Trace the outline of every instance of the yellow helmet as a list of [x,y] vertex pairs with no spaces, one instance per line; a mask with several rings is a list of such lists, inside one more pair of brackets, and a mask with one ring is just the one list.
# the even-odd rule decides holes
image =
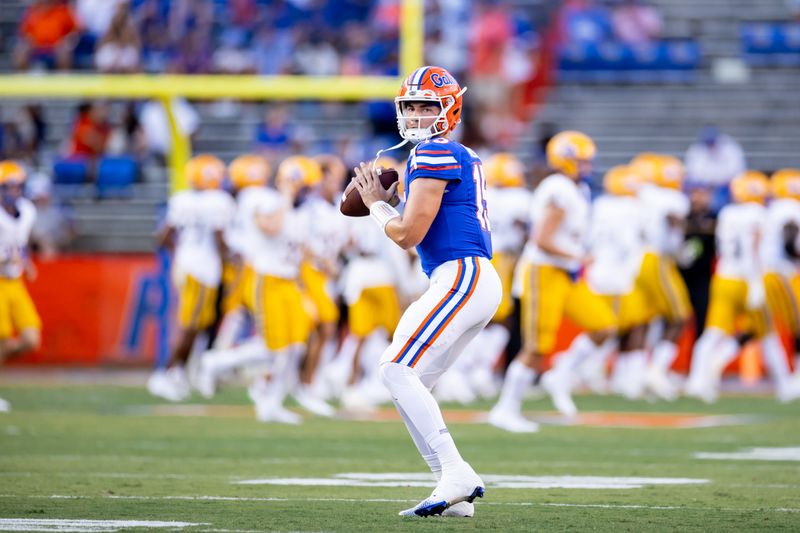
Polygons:
[[249,186],[261,186],[266,185],[271,171],[269,163],[264,157],[254,154],[246,154],[238,157],[231,162],[228,168],[231,182],[235,189],[239,190]]
[[618,165],[608,170],[605,175],[603,181],[603,187],[606,192],[612,195],[619,196],[635,196],[642,181],[641,177],[631,165]]
[[488,187],[522,187],[525,181],[524,168],[519,159],[514,155],[510,153],[497,153],[490,157],[487,161],[484,166],[485,173]]
[[15,161],[11,160],[0,161],[0,184],[4,184],[8,183],[20,185],[24,183],[27,176],[24,167]]
[[771,189],[772,195],[776,198],[787,198],[800,200],[800,169],[786,168],[777,171],[772,175],[771,182]]
[[661,187],[677,190],[681,190],[683,185],[683,181],[685,174],[685,168],[683,163],[679,158],[669,155],[660,156],[656,167],[655,184]]
[[210,154],[201,154],[190,159],[186,166],[185,171],[188,183],[194,188],[199,190],[216,189],[221,187],[225,174],[225,166],[221,160],[215,156]]
[[552,169],[560,171],[569,176],[577,176],[578,172],[578,161],[584,160],[589,161],[593,160],[596,152],[596,148],[594,143],[591,138],[581,132],[573,131],[564,131],[555,135],[548,143],[546,149],[547,162]]
[[733,200],[738,203],[753,202],[763,204],[769,194],[770,188],[769,180],[765,174],[761,172],[753,170],[747,170],[734,178],[730,184],[730,190]]
[[283,182],[287,181],[294,182],[298,187],[305,186],[311,187],[319,183],[322,177],[322,172],[319,163],[313,159],[308,157],[296,155],[297,156],[291,156],[282,161],[278,167],[276,174],[276,182]]
[[682,189],[685,172],[685,168],[681,160],[674,156],[649,152],[645,152],[639,154],[632,159],[630,164],[641,177],[643,181],[656,185],[660,187],[678,190]]

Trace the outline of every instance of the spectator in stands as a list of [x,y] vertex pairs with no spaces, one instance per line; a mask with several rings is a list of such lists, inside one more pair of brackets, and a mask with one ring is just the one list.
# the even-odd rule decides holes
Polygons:
[[14,51],[14,63],[17,69],[27,69],[33,65],[42,65],[46,68],[63,70],[70,69],[72,62],[72,52],[78,37],[78,24],[72,8],[66,0],[36,0],[24,13],[21,19],[19,27],[19,38]]
[[297,74],[315,76],[329,76],[338,75],[340,67],[340,57],[335,47],[329,42],[325,41],[321,35],[317,32],[308,31],[302,33],[303,36],[298,44],[294,54],[294,70]]
[[[139,121],[142,131],[147,154],[156,158],[159,162],[164,163],[170,151],[172,142],[171,131],[168,115],[160,101],[156,100],[150,100],[143,105],[139,114]],[[184,98],[174,98],[173,103],[173,109],[178,126],[182,132],[190,137],[194,136],[200,127],[200,118],[196,110]]]
[[147,154],[147,148],[145,140],[144,132],[138,117],[136,107],[133,102],[128,102],[125,107],[121,122],[113,128],[110,139],[108,143],[107,153],[110,155],[119,155],[130,156],[138,160],[145,158]]
[[82,103],[78,109],[78,114],[73,127],[67,157],[72,158],[79,158],[86,159],[89,163],[90,171],[97,159],[105,153],[111,131],[111,127],[108,121],[108,105],[104,102],[95,101],[90,103]]
[[640,0],[621,0],[612,10],[612,22],[615,39],[626,44],[635,45],[650,43],[660,38],[663,30],[663,19],[658,9],[651,5],[647,5]]
[[0,156],[3,159],[17,159],[21,142],[20,136],[15,123],[13,122],[0,122]]
[[169,36],[167,14],[157,0],[145,0],[134,13],[142,43],[142,58],[144,70],[149,73],[164,72],[166,71],[172,56],[172,48]]
[[256,70],[256,60],[252,49],[247,47],[246,34],[238,31],[229,31],[225,30],[220,37],[220,44],[214,52],[212,57],[213,71],[222,74],[253,74]]
[[558,27],[562,43],[567,44],[577,43],[582,44],[599,44],[607,40],[612,34],[612,26],[610,13],[606,7],[598,4],[593,0],[565,0],[558,13]]
[[[77,56],[85,52],[93,56],[97,49],[97,44],[107,32],[119,5],[124,4],[128,10],[129,0],[75,0],[75,15],[82,30],[82,34],[75,52]],[[77,61],[82,60],[77,57]]]
[[132,73],[140,70],[142,47],[137,29],[127,3],[119,3],[107,32],[103,35],[102,40],[97,48],[95,59],[97,69],[104,73]]
[[48,260],[55,258],[59,252],[69,245],[76,235],[74,220],[70,212],[53,198],[52,191],[52,184],[50,178],[43,174],[35,174],[26,182],[26,194],[36,206],[37,216],[31,231],[30,241],[33,248],[41,259]]
[[41,105],[33,104],[28,104],[20,109],[15,121],[15,130],[18,136],[19,146],[18,152],[15,158],[24,160],[33,165],[38,164],[40,152],[46,140],[46,124],[43,117],[43,113]]
[[293,53],[295,45],[295,39],[292,31],[272,27],[265,23],[256,32],[253,44],[253,50],[256,60],[256,69],[258,74],[269,75],[288,74],[291,70]]
[[256,151],[268,159],[274,161],[286,155],[291,151],[292,139],[292,132],[289,120],[289,111],[287,107],[281,104],[268,106],[267,105],[262,122],[256,126],[254,142]]
[[211,50],[206,33],[198,27],[189,31],[187,35],[179,41],[177,52],[171,63],[169,68],[170,72],[180,74],[208,74],[212,71]]
[[728,186],[731,180],[746,169],[745,155],[739,143],[730,136],[722,133],[716,125],[709,124],[703,127],[697,140],[688,149],[685,158],[688,179],[693,185],[709,187],[714,191],[714,198],[712,202],[712,209],[716,212],[728,201]]

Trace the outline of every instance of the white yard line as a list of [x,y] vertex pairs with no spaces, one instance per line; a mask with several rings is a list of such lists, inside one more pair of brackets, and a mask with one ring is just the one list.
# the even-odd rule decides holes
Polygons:
[[[418,501],[413,499],[361,498],[306,498],[248,497],[211,496],[160,496],[84,495],[79,496],[67,495],[36,495],[26,496],[7,494],[0,494],[0,498],[45,499],[74,499],[78,500],[109,499],[153,501],[181,501],[262,502],[285,502],[320,503],[329,502],[352,503],[395,503],[402,504]],[[520,506],[612,509],[627,509],[683,511],[717,511],[741,513],[745,512],[800,513],[800,508],[733,508],[624,504],[559,503],[553,502],[493,502],[475,501],[480,506],[484,505],[493,506]]]

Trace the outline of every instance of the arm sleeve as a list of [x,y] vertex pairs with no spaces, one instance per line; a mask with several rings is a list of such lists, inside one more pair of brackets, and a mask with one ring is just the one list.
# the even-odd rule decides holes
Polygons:
[[415,147],[410,157],[408,181],[409,185],[414,179],[421,177],[439,179],[450,181],[461,181],[461,159],[459,154],[452,143],[444,139],[439,139],[422,143]]

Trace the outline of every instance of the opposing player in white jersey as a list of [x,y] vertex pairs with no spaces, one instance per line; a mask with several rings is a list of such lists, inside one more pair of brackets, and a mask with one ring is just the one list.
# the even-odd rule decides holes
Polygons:
[[768,306],[774,318],[781,321],[794,338],[795,368],[800,367],[800,169],[787,169],[776,171],[771,178],[771,189],[773,198],[768,207],[762,248],[764,265],[766,269],[765,282]]
[[496,382],[494,368],[498,358],[503,352],[509,340],[514,303],[512,296],[512,284],[515,267],[527,238],[531,194],[525,187],[524,167],[519,159],[511,153],[497,153],[488,158],[484,166],[487,185],[486,200],[492,207],[489,214],[492,231],[492,263],[500,277],[503,289],[503,297],[491,323],[476,336],[475,340],[466,347],[462,356],[440,380],[434,393],[441,400],[468,403],[479,397],[490,398],[496,396],[499,388]]
[[432,279],[428,290],[406,309],[381,360],[381,376],[419,451],[439,481],[429,497],[401,514],[423,516],[442,514],[450,509],[465,517],[473,514],[471,502],[484,494],[484,483],[467,462],[463,460],[444,422],[440,409],[430,390],[465,347],[490,320],[499,305],[502,291],[499,278],[491,264],[491,243],[486,201],[484,195],[486,186],[480,160],[475,152],[448,138],[461,119],[463,91],[450,73],[439,67],[418,68],[406,78],[395,101],[400,135],[406,140],[415,143],[407,163],[405,180],[406,202],[403,216],[388,202],[397,203],[396,183],[386,192],[381,185],[376,170],[364,163],[356,168],[355,184],[372,217],[390,239],[405,249],[417,246],[424,272]]
[[547,145],[548,164],[555,172],[544,179],[534,191],[531,203],[531,234],[523,253],[522,333],[524,346],[508,368],[499,401],[489,413],[489,423],[511,432],[536,432],[539,426],[521,415],[521,405],[526,390],[543,369],[544,357],[552,354],[556,344],[556,336],[563,317],[568,317],[587,333],[577,337],[566,354],[560,358],[560,365],[544,375],[542,383],[559,411],[567,415],[575,415],[576,409],[570,395],[574,370],[616,332],[616,318],[606,302],[590,290],[586,282],[578,278],[582,269],[590,260],[585,244],[590,212],[588,187],[580,182],[590,174],[595,153],[595,143],[582,132],[566,131],[555,135]]
[[605,193],[593,202],[589,234],[590,252],[594,260],[586,269],[586,279],[592,291],[602,296],[609,304],[618,318],[618,338],[608,343],[589,357],[580,369],[580,374],[587,377],[587,384],[596,392],[605,392],[605,370],[607,360],[616,344],[619,351],[615,366],[615,378],[619,380],[618,387],[625,396],[637,397],[641,394],[642,376],[647,360],[645,349],[646,326],[650,318],[644,295],[636,282],[644,252],[642,234],[644,230],[642,207],[637,197],[642,178],[630,166],[620,165],[607,170],[603,182]]
[[180,330],[177,341],[166,369],[158,369],[148,380],[147,387],[151,394],[173,401],[180,401],[189,397],[190,391],[185,366],[192,352],[192,348],[199,333],[210,326],[215,321],[215,305],[222,272],[222,262],[227,253],[224,233],[235,212],[235,204],[230,196],[220,189],[225,173],[225,165],[215,156],[205,154],[196,156],[189,161],[185,173],[191,189],[177,193],[170,198],[164,224],[157,234],[158,244],[174,250],[172,271],[174,283],[179,292],[177,316]]
[[[41,319],[23,281],[23,273],[31,280],[35,276],[35,270],[28,254],[28,244],[30,235],[37,213],[34,204],[22,196],[26,173],[24,168],[15,161],[8,160],[0,162],[0,363],[6,360],[38,349],[41,342]],[[10,405],[5,399],[0,399],[0,412],[10,411]]]
[[639,196],[646,216],[645,231],[646,249],[638,281],[655,315],[664,320],[664,329],[660,339],[653,346],[651,360],[644,375],[644,383],[652,392],[665,399],[674,399],[676,392],[668,379],[668,372],[678,353],[678,341],[692,313],[687,287],[677,268],[676,257],[684,239],[684,230],[690,206],[688,198],[681,190],[685,171],[682,162],[673,156],[647,153],[638,155],[630,164],[644,177],[645,182],[641,188]]
[[265,158],[254,154],[246,154],[233,159],[228,168],[229,179],[237,202],[236,212],[225,233],[226,242],[230,252],[223,266],[223,295],[221,308],[223,315],[213,350],[203,352],[194,384],[198,391],[207,398],[214,396],[219,380],[236,369],[256,365],[265,365],[268,355],[263,340],[257,336],[237,344],[248,324],[248,312],[245,300],[245,286],[252,273],[252,261],[251,252],[258,244],[250,241],[255,239],[248,230],[250,224],[245,219],[254,216],[252,212],[245,213],[246,198],[267,186],[270,175],[270,166]]
[[304,225],[310,230],[305,242],[307,257],[301,268],[301,279],[304,290],[313,303],[314,315],[313,326],[301,374],[299,387],[294,395],[298,402],[310,411],[322,416],[332,416],[335,410],[320,398],[312,386],[321,360],[330,360],[336,349],[336,337],[339,315],[336,281],[341,269],[339,258],[345,243],[346,227],[338,207],[347,170],[343,162],[335,155],[322,155],[314,158],[315,166],[309,163],[305,179],[306,185],[310,189],[300,208],[300,214],[306,218]]
[[269,379],[260,376],[250,385],[248,392],[256,407],[256,416],[259,421],[298,424],[302,417],[282,407],[285,397],[294,390],[298,383],[300,366],[310,332],[311,318],[304,307],[303,298],[299,285],[300,268],[304,257],[304,243],[309,231],[305,226],[306,219],[294,207],[298,194],[303,187],[306,173],[316,164],[311,160],[301,156],[291,156],[280,163],[275,176],[275,189],[253,187],[242,199],[241,207],[249,249],[248,255],[251,265],[245,284],[245,304],[254,316],[257,332],[269,353],[271,360]]
[[245,276],[247,245],[245,238],[244,225],[239,206],[242,193],[250,187],[264,187],[271,173],[271,166],[265,158],[256,154],[244,154],[233,159],[228,167],[228,178],[232,195],[237,201],[236,213],[225,232],[225,239],[229,253],[223,264],[221,310],[222,318],[214,345],[214,349],[227,349],[232,347],[241,335],[246,323],[247,314],[244,306],[242,289]]
[[689,379],[686,384],[686,394],[710,402],[716,400],[722,370],[736,357],[740,347],[736,337],[738,320],[746,316],[750,331],[761,344],[764,361],[776,385],[776,397],[783,402],[800,397],[800,379],[790,377],[786,354],[776,333],[767,308],[760,248],[766,211],[764,204],[769,192],[769,185],[766,175],[756,171],[747,171],[732,180],[730,185],[731,195],[735,203],[727,205],[720,211],[716,230],[718,257],[717,269],[712,278],[710,301],[705,330],[695,345]]

